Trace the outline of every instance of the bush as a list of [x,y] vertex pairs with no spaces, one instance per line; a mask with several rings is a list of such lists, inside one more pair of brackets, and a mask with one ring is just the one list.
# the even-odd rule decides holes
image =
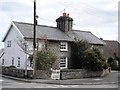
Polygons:
[[108,63],[107,65],[106,60],[102,55],[101,53],[98,49],[92,48],[94,49],[89,49],[84,52],[85,57],[84,55],[83,66],[83,68],[93,71],[99,71],[105,69],[109,68],[108,67]]
[[109,65],[108,63],[104,63],[103,65],[103,69],[108,69]]
[[82,63],[84,59],[84,53],[82,53],[90,47],[90,44],[86,41],[77,41],[73,43],[72,48],[72,60],[73,68],[78,69],[82,68],[82,64],[84,63]]
[[50,68],[51,68],[53,63],[55,62],[56,58],[50,50],[45,50],[41,51],[37,51],[36,56],[36,69],[39,70],[50,70]]
[[112,65],[110,64],[114,62],[114,59],[111,57],[109,57],[108,60],[109,65]]
[[109,68],[110,66],[112,70],[116,70],[120,67],[117,65],[117,61],[114,59],[110,57],[108,58]]
[[92,48],[90,47],[91,45],[86,41],[77,41],[73,43],[72,48],[72,59],[73,67],[71,68],[78,69],[82,69],[80,68],[84,69],[88,69],[93,71],[97,71],[101,70],[106,69],[109,67],[108,63],[106,62],[106,58],[104,58],[100,51],[99,50],[99,49]]

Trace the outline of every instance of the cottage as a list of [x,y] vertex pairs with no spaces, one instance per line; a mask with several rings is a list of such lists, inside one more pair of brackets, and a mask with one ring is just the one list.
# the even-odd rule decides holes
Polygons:
[[115,54],[118,58],[119,57],[120,51],[120,43],[118,41],[112,40],[103,40],[106,44],[103,48],[105,57],[108,58],[113,57],[111,58],[115,58]]
[[[42,50],[42,48],[45,48],[45,44],[47,40],[47,48],[51,49],[53,53],[57,56],[57,59],[54,64],[52,68],[55,69],[59,69],[72,68],[71,51],[71,43],[72,43],[76,40],[74,39],[82,40],[86,40],[94,47],[102,48],[105,44],[104,41],[101,40],[91,33],[92,32],[87,31],[75,30],[72,28],[73,24],[73,20],[68,14],[64,13],[63,14],[63,15],[56,19],[57,25],[57,27],[54,27],[42,25],[37,25],[36,28],[37,48],[38,50]],[[27,55],[25,51],[32,54],[33,48],[33,43],[32,45],[33,37],[33,24],[28,23],[20,22],[13,21],[10,26],[6,34],[3,39],[4,45],[4,58],[2,62],[3,64],[1,65],[6,66],[14,66],[17,68],[25,69],[26,63],[26,59],[27,61],[27,69],[32,69],[32,66],[28,58],[29,55],[28,54]]]

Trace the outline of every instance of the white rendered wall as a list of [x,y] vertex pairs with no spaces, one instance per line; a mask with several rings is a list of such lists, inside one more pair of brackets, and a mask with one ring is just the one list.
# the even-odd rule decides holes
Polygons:
[[[4,63],[5,66],[11,66],[12,64],[12,57],[14,57],[14,66],[15,66],[18,68],[25,68],[25,62],[26,58],[25,54],[18,44],[17,43],[18,39],[22,39],[22,36],[19,32],[15,27],[11,27],[11,29],[4,43],[5,50],[4,53],[5,51],[4,58],[5,62]],[[11,47],[7,47],[7,41],[11,41]],[[18,65],[18,57],[20,57],[20,67],[17,67]]]

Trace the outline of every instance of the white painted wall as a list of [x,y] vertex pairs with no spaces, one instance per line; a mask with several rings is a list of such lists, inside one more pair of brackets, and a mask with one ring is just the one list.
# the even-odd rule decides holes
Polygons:
[[[11,27],[11,29],[4,43],[5,51],[3,52],[5,52],[4,56],[5,62],[5,66],[11,66],[12,64],[12,57],[14,57],[14,66],[15,66],[18,68],[25,68],[25,62],[26,58],[25,54],[18,44],[17,43],[18,39],[23,39],[21,34],[19,32],[15,27]],[[11,41],[11,47],[7,47],[7,41]],[[18,57],[20,57],[20,67],[17,67],[18,65]]]
[[[28,47],[27,45],[27,50],[28,50],[30,54],[32,54],[33,48],[33,44],[31,39],[26,39],[26,41],[25,41],[23,37],[19,31],[16,27],[13,26],[9,29],[11,29],[6,39],[5,38],[4,46],[5,50],[3,51],[5,52],[4,57],[5,63],[4,61],[4,66],[11,66],[12,64],[12,57],[14,57],[14,66],[18,68],[25,69],[26,63],[25,62],[26,58],[26,54],[20,46],[22,46],[18,44],[22,44],[20,41],[26,42],[27,43]],[[39,49],[37,50],[42,50],[42,49],[44,46],[44,41],[43,40],[39,40],[38,46],[39,44]],[[7,47],[7,41],[11,41],[11,47]],[[20,57],[20,67],[18,67],[18,57]],[[28,70],[30,67],[29,68],[30,65],[29,60],[27,60]],[[27,56],[28,58],[28,55]]]
[[[26,41],[28,46],[28,50],[31,54],[33,50],[33,44],[32,39],[26,39]],[[44,40],[39,40],[37,44],[36,43],[36,47],[38,44],[38,51],[41,51],[45,46]]]
[[1,50],[0,55],[0,66],[1,68],[4,57],[4,53],[3,55],[4,51],[5,50]]

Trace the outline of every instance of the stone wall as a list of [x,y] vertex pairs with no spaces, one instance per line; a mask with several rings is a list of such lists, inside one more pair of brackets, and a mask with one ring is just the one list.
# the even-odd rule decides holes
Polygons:
[[[5,75],[16,77],[23,78],[25,78],[25,70],[23,69],[19,69],[12,67],[2,67],[2,74]],[[51,71],[43,70],[36,70],[35,75],[34,79],[35,78],[46,79],[50,79],[51,77]],[[33,78],[33,70],[27,70],[27,78]]]
[[49,70],[50,71],[46,70],[37,70],[35,74],[35,78],[40,79],[51,79],[51,71]]
[[[97,72],[93,71],[89,71],[84,69],[62,69],[60,72],[60,79],[64,79],[62,80],[67,79],[79,79],[84,78],[95,77],[99,77],[104,76],[108,74],[109,74],[109,69],[108,69],[101,71],[95,71]],[[2,74],[5,75],[13,76],[14,77],[25,78],[25,70],[21,69],[17,69],[12,67],[2,67]],[[49,70],[50,71],[46,70],[36,70],[35,75],[34,79],[35,78],[44,79],[51,79],[52,72]],[[33,78],[33,71],[31,70],[27,70],[27,75],[28,73],[27,78]]]
[[63,69],[65,70],[61,70],[61,77],[59,78],[64,79],[79,79],[84,78],[97,77],[105,76],[105,75],[109,74],[109,69],[108,69],[101,71],[90,71],[83,69]]
[[[24,78],[25,76],[25,70],[23,69],[19,69],[12,67],[2,67],[2,73],[3,75],[7,75],[15,77]],[[27,77],[30,78],[32,78],[33,75],[32,74],[33,71],[31,70],[27,70],[27,75],[28,73]]]
[[62,71],[61,69],[60,75],[60,79],[78,79],[83,78],[83,76],[81,72],[83,71],[80,69],[63,69]]

